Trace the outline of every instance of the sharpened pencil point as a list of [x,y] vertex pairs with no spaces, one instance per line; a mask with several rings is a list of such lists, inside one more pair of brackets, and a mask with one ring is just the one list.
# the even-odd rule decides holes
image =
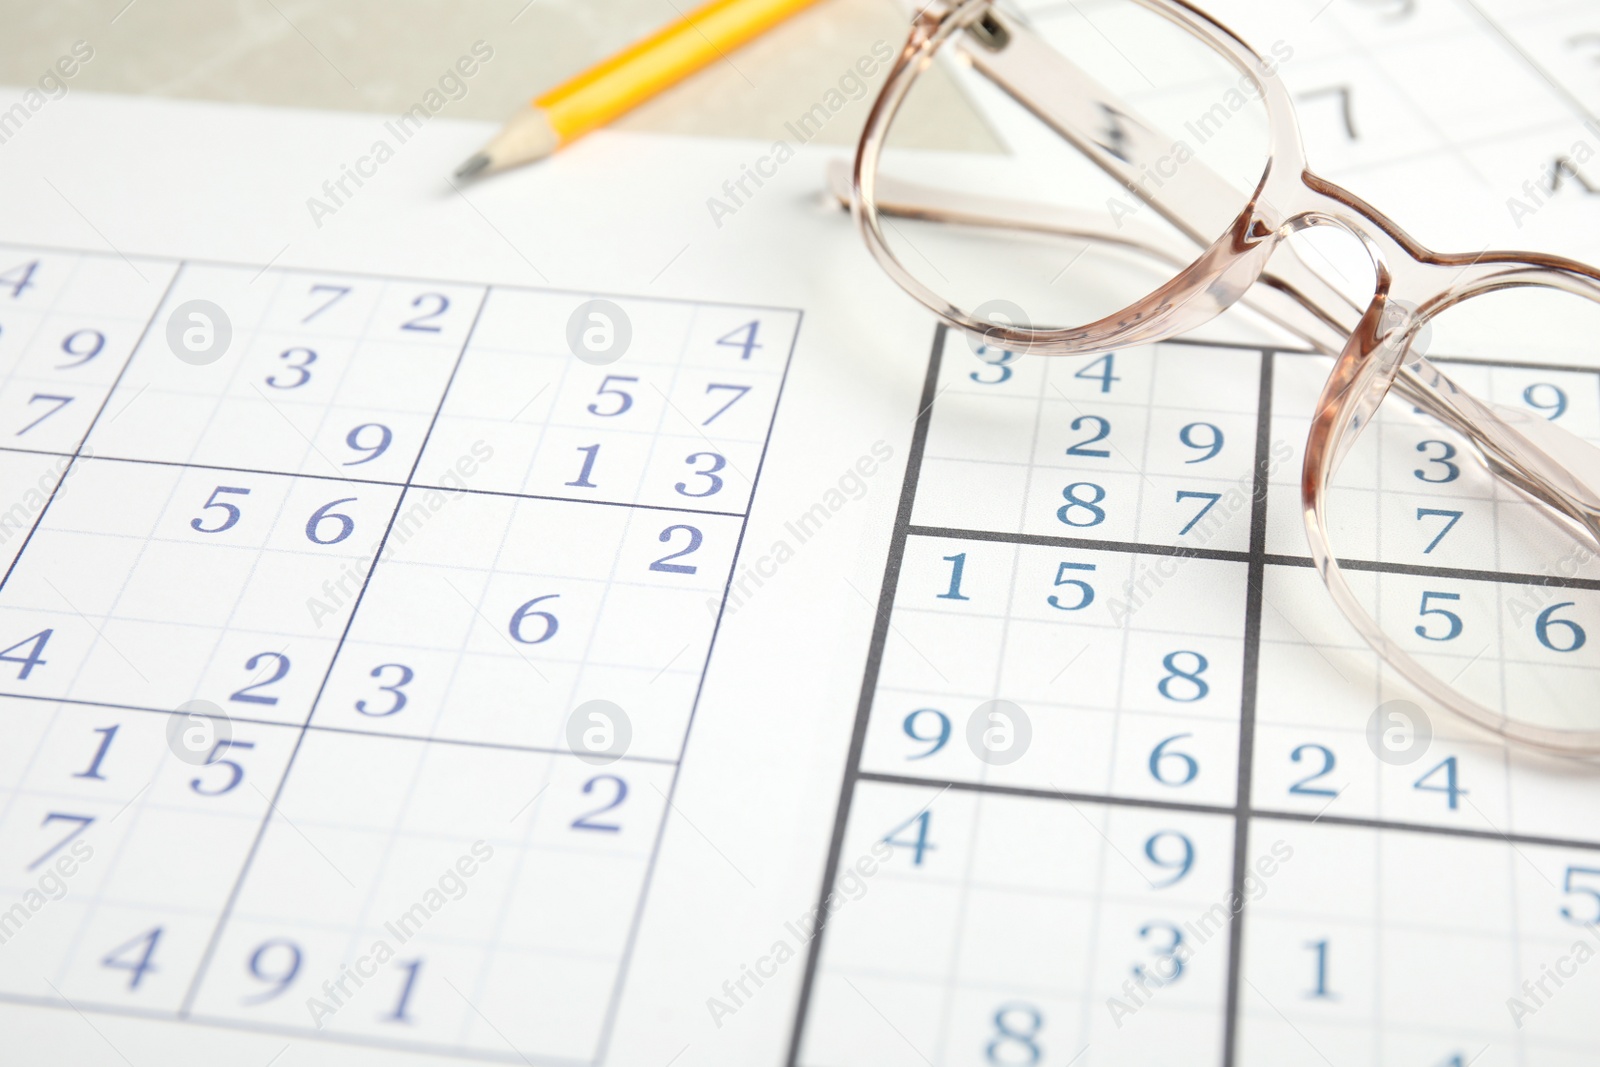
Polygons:
[[469,178],[483,171],[490,165],[491,159],[487,154],[479,152],[471,157],[455,170],[454,177],[461,179]]

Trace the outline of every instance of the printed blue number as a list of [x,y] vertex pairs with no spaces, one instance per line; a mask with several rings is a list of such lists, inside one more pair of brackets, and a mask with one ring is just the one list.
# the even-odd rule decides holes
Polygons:
[[1090,564],[1061,562],[1058,566],[1054,586],[1058,588],[1064,585],[1069,585],[1077,588],[1080,594],[1076,603],[1069,604],[1063,603],[1058,595],[1052,594],[1047,597],[1047,603],[1054,608],[1070,611],[1082,610],[1094,602],[1095,591],[1089,583],[1081,579],[1066,577],[1066,571],[1073,570],[1094,572],[1097,565]]
[[68,369],[79,366],[93,359],[103,350],[106,339],[102,332],[92,329],[80,329],[68,335],[61,344],[62,352],[77,359],[58,365],[55,369]]
[[99,772],[104,760],[119,729],[119,725],[113,725],[109,727],[97,728],[92,732],[104,735],[88,769],[82,772],[75,773],[73,777],[98,780],[105,780],[105,775]]
[[[923,810],[892,830],[881,839],[893,848],[911,848],[913,852],[912,866],[921,866],[924,853],[937,849],[928,840],[931,812]],[[897,835],[913,826],[917,827],[915,839],[911,840],[900,839]]]
[[[1414,784],[1414,790],[1438,792],[1447,794],[1449,810],[1457,810],[1459,797],[1468,795],[1468,790],[1460,788],[1458,784],[1458,771],[1456,757],[1450,756],[1421,776]],[[1429,780],[1443,771],[1444,784],[1430,784]]]
[[[993,1020],[996,1036],[986,1046],[986,1061],[995,1067],[1033,1067],[1040,1062],[1042,1051],[1036,1040],[1043,1024],[1043,1018],[1039,1009],[1027,1004],[1014,1003],[1002,1006],[995,1013]],[[1017,1048],[1016,1054],[1007,1050]],[[1022,1022],[1015,1021],[1017,1016],[1022,1018]]]
[[952,564],[950,582],[946,592],[937,594],[935,598],[965,601],[971,599],[961,593],[961,587],[967,553],[963,552],[941,558]]
[[410,1023],[412,1021],[407,1014],[408,1007],[422,963],[421,958],[409,961],[397,961],[397,966],[406,973],[395,1009],[391,1013],[384,1017],[385,1021]]
[[[272,999],[283,993],[296,978],[304,958],[298,945],[286,939],[273,939],[263,943],[255,949],[248,962],[248,972],[257,980],[271,985],[265,992],[242,998],[242,1003],[249,1005],[258,1004]],[[282,966],[264,970],[272,954],[286,953],[287,957]]]
[[609,410],[602,410],[597,402],[590,402],[586,409],[592,414],[602,417],[614,417],[629,411],[633,404],[633,395],[624,389],[613,387],[612,382],[636,383],[640,379],[636,376],[614,375],[606,375],[596,392],[596,396],[612,396],[617,398],[616,405]]
[[[1162,983],[1176,982],[1183,974],[1183,958],[1177,953],[1183,942],[1183,934],[1179,927],[1169,922],[1153,922],[1140,927],[1137,934],[1142,940],[1149,940],[1153,934],[1162,933],[1166,934],[1166,944],[1155,946],[1155,978]],[[1142,978],[1147,972],[1143,964],[1135,964],[1132,969],[1135,978]]]
[[690,492],[685,481],[676,483],[675,488],[679,494],[690,497],[705,497],[716,494],[723,488],[724,481],[716,472],[723,470],[726,465],[726,460],[722,455],[712,452],[695,452],[686,457],[685,463],[692,465],[698,462],[709,461],[708,469],[692,471],[695,476],[707,478],[709,485],[703,492]]
[[[1436,440],[1425,440],[1416,445],[1416,451],[1425,454],[1425,458],[1428,463],[1437,464],[1445,469],[1441,477],[1429,477],[1422,468],[1414,469],[1414,476],[1418,479],[1431,484],[1441,484],[1453,481],[1460,475],[1460,468],[1452,461],[1457,454],[1455,446],[1447,442]],[[1441,451],[1439,456],[1426,456],[1428,446],[1438,446]]]
[[191,780],[190,787],[196,794],[204,796],[219,796],[230,792],[240,784],[244,775],[244,769],[239,763],[233,760],[221,758],[223,753],[233,749],[250,750],[255,747],[253,742],[217,739],[203,766],[226,766],[231,772],[225,782],[216,788],[202,788],[202,778],[197,776]]
[[1600,922],[1600,881],[1592,881],[1587,885],[1574,885],[1574,877],[1600,880],[1600,869],[1574,866],[1568,866],[1565,871],[1562,890],[1566,896],[1580,895],[1589,899],[1590,906],[1587,910],[1589,915],[1578,915],[1572,909],[1571,903],[1562,907],[1560,913],[1565,920],[1578,925],[1589,926]]
[[1098,449],[1085,447],[1106,439],[1110,431],[1109,421],[1102,417],[1091,415],[1083,415],[1074,419],[1069,427],[1074,431],[1081,431],[1085,422],[1094,424],[1096,428],[1092,435],[1068,447],[1065,454],[1071,456],[1095,458],[1109,458],[1111,454],[1108,449]]
[[[753,320],[730,332],[717,340],[715,344],[731,347],[739,348],[741,351],[740,360],[749,360],[752,350],[764,347],[757,342],[759,320]],[[743,337],[735,337],[743,333]]]
[[61,839],[27,866],[27,870],[35,870],[57,852],[83,833],[96,819],[92,816],[52,812],[45,815],[40,827],[46,827],[55,822],[67,822],[73,824],[73,828]]
[[229,696],[231,701],[269,705],[276,705],[279,697],[263,695],[253,692],[275,683],[285,677],[290,667],[290,660],[283,653],[265,652],[252,656],[245,664],[246,670],[254,671],[266,660],[274,660],[274,673],[267,679],[247,685]]
[[39,260],[34,260],[10,269],[0,274],[0,286],[10,288],[12,298],[18,298],[27,289],[37,285],[32,279],[39,266]]
[[[386,451],[393,439],[392,431],[383,424],[370,423],[357,426],[348,433],[344,443],[352,450],[359,453],[363,452],[368,453],[361,458],[347,462],[341,465],[359,465],[376,459]],[[378,431],[378,442],[374,445],[362,444],[361,437],[364,430],[374,429]]]
[[191,520],[191,528],[199,532],[208,533],[221,533],[231,528],[239,522],[242,514],[239,506],[216,499],[221,494],[249,495],[252,490],[245,488],[217,486],[201,510],[221,508],[226,516],[218,526],[208,528],[202,524],[202,519],[198,517]]
[[425,293],[416,297],[411,303],[412,308],[423,309],[418,316],[402,324],[401,328],[405,330],[437,333],[441,332],[441,325],[433,321],[443,315],[451,305],[448,298],[442,294],[434,293]]
[[[357,498],[340,498],[325,504],[312,514],[305,527],[306,536],[312,542],[319,545],[327,545],[338,544],[346,539],[353,533],[354,521],[350,516],[330,510],[338,505],[349,502],[355,502]],[[336,532],[332,537],[324,538],[319,536],[320,525],[326,520],[334,520],[339,524]]]
[[1002,384],[1010,379],[1013,373],[1012,366],[1019,357],[1020,353],[1008,350],[1002,350],[999,359],[991,359],[985,354],[990,351],[987,345],[980,345],[976,350],[979,359],[999,371],[999,376],[991,380],[980,377],[981,371],[971,371],[968,376],[971,380],[980,384]]
[[62,395],[34,393],[30,398],[27,405],[31,406],[40,400],[56,402],[55,406],[16,432],[14,436],[20,436],[41,423],[50,416],[58,412],[71,403],[74,397]]
[[[951,724],[949,718],[940,710],[929,708],[922,708],[914,711],[907,715],[902,724],[903,732],[914,741],[930,744],[929,748],[922,752],[908,756],[908,760],[922,759],[933,755],[942,749],[951,736]],[[938,734],[933,737],[924,736],[917,731],[916,723],[922,715],[933,715],[938,722]]]
[[664,543],[670,544],[674,532],[680,530],[686,531],[690,539],[688,546],[678,551],[664,556],[650,564],[649,570],[673,573],[694,574],[698,571],[696,565],[671,563],[669,561],[686,556],[696,551],[701,546],[703,539],[701,531],[694,527],[685,525],[672,525],[663,530],[657,539]]
[[1448,517],[1447,521],[1439,532],[1424,549],[1424,554],[1431,553],[1462,517],[1463,512],[1458,510],[1427,508],[1417,508],[1416,516],[1419,522],[1426,517]]
[[[1156,745],[1149,758],[1148,767],[1153,778],[1159,783],[1170,786],[1179,787],[1189,784],[1196,778],[1199,770],[1197,761],[1189,754],[1177,751],[1168,751],[1167,746],[1173,743],[1193,736],[1189,732],[1166,738]],[[1163,767],[1171,765],[1168,761],[1176,761],[1181,769],[1181,777],[1169,778],[1164,775]]]
[[[104,967],[130,971],[129,989],[137,989],[145,974],[156,970],[152,958],[164,928],[158,926],[113,949],[101,962]],[[137,958],[132,958],[141,945],[143,950],[137,952]]]
[[576,450],[586,455],[580,471],[575,480],[564,483],[566,486],[588,488],[597,488],[596,484],[590,481],[596,461],[600,446],[598,443],[588,446],[579,446]]
[[[1205,656],[1198,652],[1187,650],[1171,652],[1163,658],[1163,665],[1168,672],[1158,683],[1158,690],[1165,698],[1179,702],[1194,702],[1205,698],[1209,692],[1209,685],[1201,676],[1208,668],[1209,662]],[[1180,656],[1194,657],[1192,669],[1186,670],[1181,667],[1178,660]],[[1174,683],[1182,681],[1188,683],[1176,692]]]
[[[558,598],[560,594],[546,594],[534,598],[522,604],[514,613],[509,622],[509,633],[513,640],[526,644],[537,644],[545,642],[555,635],[559,626],[558,620],[548,611],[534,610],[534,606],[546,600]],[[529,617],[541,619],[545,627],[537,636],[531,637],[526,635],[522,629],[523,624]]]
[[[1566,393],[1559,387],[1550,383],[1536,383],[1525,388],[1522,394],[1523,400],[1532,408],[1544,414],[1548,420],[1554,421],[1567,411],[1568,399]],[[1541,402],[1540,395],[1549,396],[1549,402]],[[1536,390],[1549,390],[1548,394],[1536,394]]]
[[1438,615],[1448,620],[1446,632],[1441,635],[1430,634],[1425,624],[1419,624],[1414,627],[1414,631],[1418,636],[1431,641],[1445,641],[1452,640],[1459,636],[1463,629],[1462,619],[1454,613],[1444,608],[1430,606],[1430,600],[1460,601],[1460,594],[1436,592],[1423,592],[1419,612],[1419,616]]
[[[1105,511],[1098,506],[1105,498],[1106,492],[1104,488],[1094,483],[1080,482],[1068,485],[1062,491],[1062,496],[1069,502],[1057,510],[1058,519],[1064,524],[1075,527],[1091,527],[1103,522],[1105,518]],[[1084,509],[1089,515],[1088,521],[1074,521],[1071,517],[1074,510],[1079,508]],[[1091,490],[1094,495],[1088,499],[1082,499],[1077,495],[1077,491],[1084,488]]]
[[[373,669],[368,676],[380,680],[380,691],[391,693],[394,699],[389,708],[382,710],[370,709],[365,698],[355,701],[355,708],[359,713],[373,717],[385,717],[397,713],[406,706],[408,696],[400,690],[412,681],[415,675],[411,668],[403,664],[391,663],[381,665]],[[399,679],[391,684],[381,684],[382,675],[384,671],[393,667],[401,673]]]
[[736,384],[709,383],[704,390],[708,395],[717,390],[733,391],[735,395],[704,420],[700,425],[707,425],[726,411],[751,390],[752,386]]
[[1335,757],[1331,750],[1321,744],[1301,744],[1293,750],[1290,757],[1293,762],[1300,763],[1310,751],[1321,755],[1321,768],[1290,786],[1288,791],[1292,794],[1332,797],[1337,796],[1337,790],[1310,784],[1332,772],[1336,762]]
[[1305,947],[1313,951],[1316,957],[1315,968],[1315,981],[1312,990],[1306,995],[1308,999],[1334,999],[1328,988],[1328,952],[1329,942],[1325,940],[1305,943]]
[[[1084,366],[1074,373],[1074,379],[1093,380],[1100,382],[1100,393],[1109,393],[1113,382],[1122,380],[1114,374],[1114,361],[1116,353],[1109,353]],[[1102,367],[1100,374],[1092,373],[1096,367]]]
[[309,322],[336,303],[351,291],[351,287],[327,284],[313,284],[309,290],[310,294],[328,293],[332,294],[327,300],[312,310],[301,320],[302,324]]
[[[317,353],[309,348],[299,347],[286,350],[278,356],[284,361],[287,369],[295,372],[296,377],[291,380],[279,381],[276,373],[268,376],[265,381],[268,386],[284,390],[302,387],[311,377],[310,367],[317,359]],[[296,354],[303,357],[299,362],[295,361]]]
[[1221,494],[1214,492],[1188,491],[1176,491],[1176,502],[1180,504],[1187,499],[1197,499],[1206,501],[1190,521],[1180,529],[1179,536],[1187,534],[1208,512],[1220,499]]
[[620,832],[620,824],[608,822],[593,822],[596,817],[619,807],[624,801],[628,792],[627,784],[622,778],[610,774],[597,776],[586,781],[582,789],[583,794],[593,794],[598,783],[611,783],[614,787],[612,798],[602,806],[579,816],[570,826],[574,829],[579,829],[606,832]]
[[[1147,839],[1144,846],[1144,852],[1148,859],[1160,869],[1176,872],[1164,881],[1150,883],[1153,889],[1166,888],[1182,880],[1191,871],[1195,856],[1194,844],[1186,835],[1178,831],[1164,830],[1157,832]],[[1162,839],[1175,838],[1179,843],[1181,854],[1175,859],[1163,859],[1159,845]]]
[[[1546,648],[1556,652],[1565,653],[1576,651],[1586,643],[1586,631],[1573,620],[1552,618],[1553,613],[1558,609],[1574,606],[1574,602],[1560,602],[1544,609],[1536,619],[1535,634],[1538,641]],[[1551,639],[1550,630],[1553,626],[1565,629],[1566,637],[1564,643],[1559,646]]]
[[[1202,463],[1216,456],[1224,446],[1224,433],[1217,425],[1201,422],[1184,425],[1179,432],[1180,442],[1190,448],[1205,453],[1195,458],[1186,460],[1185,464]],[[1194,434],[1196,430],[1207,431],[1202,435]],[[1204,439],[1196,440],[1197,435]]]
[[[47,663],[42,657],[43,651],[53,633],[53,628],[43,630],[22,640],[0,652],[0,661],[19,663],[21,668],[17,677],[20,681],[27,679],[32,670]],[[26,645],[31,647],[25,657],[11,654]]]

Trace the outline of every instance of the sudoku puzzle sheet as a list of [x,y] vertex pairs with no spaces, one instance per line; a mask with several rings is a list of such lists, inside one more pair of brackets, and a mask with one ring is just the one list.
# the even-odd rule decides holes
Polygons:
[[[1328,598],[1308,560],[1297,486],[1309,416],[1330,362],[1305,353],[1177,342],[1093,359],[976,358],[964,337],[936,339],[890,558],[819,912],[828,916],[810,957],[789,1063],[805,1067],[1198,1065],[1592,1065],[1600,1051],[1600,780],[1593,769],[1510,750],[1435,713],[1422,758],[1402,766],[1376,758],[1366,731],[1376,708],[1411,691],[1391,683]],[[1281,31],[1297,48],[1282,73],[1296,95],[1315,167],[1430,235],[1451,232],[1467,201],[1495,214],[1482,230],[1516,246],[1509,196],[1541,214],[1540,233],[1594,234],[1600,202],[1600,27],[1591,4],[1444,0],[1339,0],[1301,4],[1202,4],[1260,48]],[[1351,581],[1375,596],[1414,654],[1495,702],[1508,686],[1595,687],[1600,590],[1592,563],[1573,572],[1502,552],[1496,531],[1521,505],[1464,460],[1464,444],[1386,409],[1346,463],[1339,496]],[[1473,394],[1551,417],[1592,442],[1600,438],[1600,360],[1526,357],[1517,365],[1431,354],[1441,368]],[[1417,602],[1425,592],[1448,595],[1467,639],[1447,647]],[[1516,600],[1555,610],[1547,644],[1512,609]],[[979,759],[991,741],[1021,757]]]
[[[1600,1040],[1585,993],[1545,999],[1536,1033],[1518,1029],[1505,1001],[1595,938],[1600,896],[1600,787],[1589,769],[1526,756],[1437,716],[1421,761],[1390,766],[1367,749],[1368,717],[1388,697],[1375,661],[1324,594],[1297,527],[1300,448],[1328,360],[1303,353],[1178,343],[1091,359],[979,361],[961,336],[939,335],[884,588],[833,859],[834,899],[809,980],[799,1061],[809,1065],[1266,1063],[1590,1063]],[[1464,632],[1493,633],[1507,597],[1533,586],[1586,622],[1600,621],[1600,582],[1450,565],[1428,551],[1437,524],[1400,520],[1401,506],[1458,504],[1459,522],[1492,528],[1500,500],[1492,486],[1445,481],[1426,426],[1382,426],[1388,465],[1361,490],[1395,545],[1350,562],[1414,612],[1418,587],[1465,593]],[[1562,395],[1564,424],[1592,441],[1600,437],[1600,376],[1595,369],[1439,361],[1458,381],[1500,401]],[[1507,626],[1505,637],[1455,654],[1495,670],[1600,668],[1589,647],[1569,656]],[[990,700],[1008,701],[1011,760],[979,758]]]
[[[589,1063],[602,1057],[667,808],[800,318],[791,310],[613,297],[603,319],[586,317],[594,295],[0,246],[0,735],[0,998],[83,1013],[116,1012],[518,1062]],[[592,329],[606,359],[577,359],[571,332]],[[601,718],[571,714],[605,700]]]

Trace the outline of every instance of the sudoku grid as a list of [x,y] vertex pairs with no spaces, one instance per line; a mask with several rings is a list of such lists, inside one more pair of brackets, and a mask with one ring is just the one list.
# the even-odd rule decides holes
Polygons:
[[[0,246],[0,537],[6,574],[0,588],[0,999],[67,1010],[118,1013],[509,1062],[590,1063],[602,1060],[683,750],[800,320],[798,310],[612,296],[631,326],[625,351],[581,359],[568,329],[600,295]],[[224,310],[232,338],[218,358],[188,360],[173,345],[200,300]],[[227,717],[208,750],[186,759],[174,739],[197,699]],[[623,709],[603,744],[571,743],[573,711],[597,699]]]
[[[1326,360],[1308,353],[1183,341],[1120,352],[1109,360],[976,358],[967,340],[944,332],[934,342],[824,886],[883,844],[893,850],[859,897],[838,905],[813,945],[792,1060],[807,1067],[860,1064],[1587,1063],[1597,1040],[1582,992],[1565,991],[1519,1030],[1505,1002],[1600,921],[1600,787],[1584,764],[1564,764],[1503,746],[1437,712],[1421,762],[1391,765],[1366,748],[1368,716],[1385,700],[1406,695],[1340,616],[1296,543],[1301,443]],[[1376,502],[1388,493],[1417,503],[1465,502],[1468,523],[1490,528],[1506,494],[1486,482],[1431,486],[1427,458],[1408,448],[1434,431],[1389,417],[1388,407],[1349,463],[1395,454],[1397,469],[1355,487],[1366,521],[1395,527],[1390,551],[1351,555],[1359,577],[1434,588],[1539,589],[1600,620],[1600,581],[1499,567],[1482,528],[1466,546],[1490,551],[1438,563]],[[1439,360],[1437,365],[1489,396],[1558,380],[1576,398],[1561,417],[1579,435],[1600,441],[1600,370]],[[1015,702],[1032,733],[1015,762],[991,762],[968,742],[969,717],[995,698]],[[1211,495],[1237,505],[1217,523],[1190,523]],[[1486,671],[1516,657],[1503,646],[1473,648]],[[1505,611],[1491,596],[1468,632],[1491,629]],[[1552,649],[1535,668],[1560,670]]]
[[[1437,712],[1423,759],[1399,766],[1369,752],[1368,719],[1390,699],[1417,697],[1387,674],[1331,603],[1308,559],[1298,496],[1303,440],[1329,361],[1303,352],[1184,342],[1118,352],[1115,360],[975,358],[966,339],[940,334],[934,341],[818,909],[828,915],[811,948],[787,1060],[791,1067],[1093,1067],[1164,1064],[1450,1067],[1594,1063],[1600,944],[1600,791],[1591,768],[1503,746]],[[1315,170],[1367,198],[1433,247],[1478,249],[1593,233],[1600,186],[1600,37],[1591,6],[1562,0],[1342,0],[1271,4],[1219,0],[1199,5],[1259,48],[1289,39],[1296,53],[1282,65]],[[1487,701],[1592,692],[1597,664],[1591,640],[1563,654],[1538,645],[1514,601],[1600,618],[1593,559],[1563,570],[1510,536],[1526,504],[1455,462],[1468,450],[1389,413],[1393,400],[1344,464],[1331,517],[1348,578],[1391,629],[1409,638],[1420,592],[1456,591],[1472,647],[1447,650],[1418,634],[1407,650]],[[1591,444],[1600,439],[1600,377],[1593,359],[1521,352],[1516,363],[1430,353],[1444,372],[1479,397],[1558,416]],[[980,759],[976,729],[996,699],[1027,715],[1027,748],[1013,763]],[[1091,36],[1095,5],[1020,4]],[[1562,246],[1593,261],[1592,241]]]

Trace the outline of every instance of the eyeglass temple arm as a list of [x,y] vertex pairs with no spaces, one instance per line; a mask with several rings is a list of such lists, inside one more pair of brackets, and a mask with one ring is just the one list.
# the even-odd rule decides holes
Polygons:
[[[1156,182],[1160,196],[1150,195],[1152,169],[1172,155],[1174,142],[1089,75],[1026,28],[991,5],[984,22],[968,32],[957,45],[973,67],[1059,134],[1203,250],[1216,238],[1198,225],[1221,204],[1244,204],[1247,198],[1198,158],[1182,163],[1181,182]],[[1593,539],[1600,542],[1600,497],[1589,487],[1600,483],[1600,472],[1590,460],[1591,447],[1576,438],[1570,444],[1527,422],[1523,412],[1501,407],[1492,409],[1458,390],[1441,371],[1416,355],[1401,368],[1394,385],[1412,404],[1467,439],[1487,466],[1523,492],[1553,507]],[[1268,288],[1242,298],[1247,305],[1324,352],[1338,354],[1364,314],[1297,256],[1279,256],[1261,280]],[[1135,248],[1169,263],[1188,264],[1196,252],[1180,249],[1146,226],[1135,240],[1087,217],[1056,218],[1041,232],[1067,233]],[[979,226],[981,215],[1015,228],[1041,231],[1041,207],[995,215],[984,211],[998,203],[969,200],[966,207],[922,204]],[[1590,468],[1596,479],[1576,479],[1573,464]],[[879,176],[880,208],[888,179]],[[913,196],[900,206],[913,209]],[[935,217],[912,210],[914,217]]]
[[[1202,248],[1209,247],[1219,233],[1204,233],[1202,221],[1215,216],[1217,204],[1243,207],[1247,198],[1198,158],[1188,158],[1181,166],[1181,183],[1174,184],[1156,168],[1173,157],[1176,142],[1025,26],[991,6],[982,22],[974,25],[956,43],[960,53],[974,68],[1074,146],[1118,182]],[[1148,187],[1153,181],[1160,195],[1152,195]]]

